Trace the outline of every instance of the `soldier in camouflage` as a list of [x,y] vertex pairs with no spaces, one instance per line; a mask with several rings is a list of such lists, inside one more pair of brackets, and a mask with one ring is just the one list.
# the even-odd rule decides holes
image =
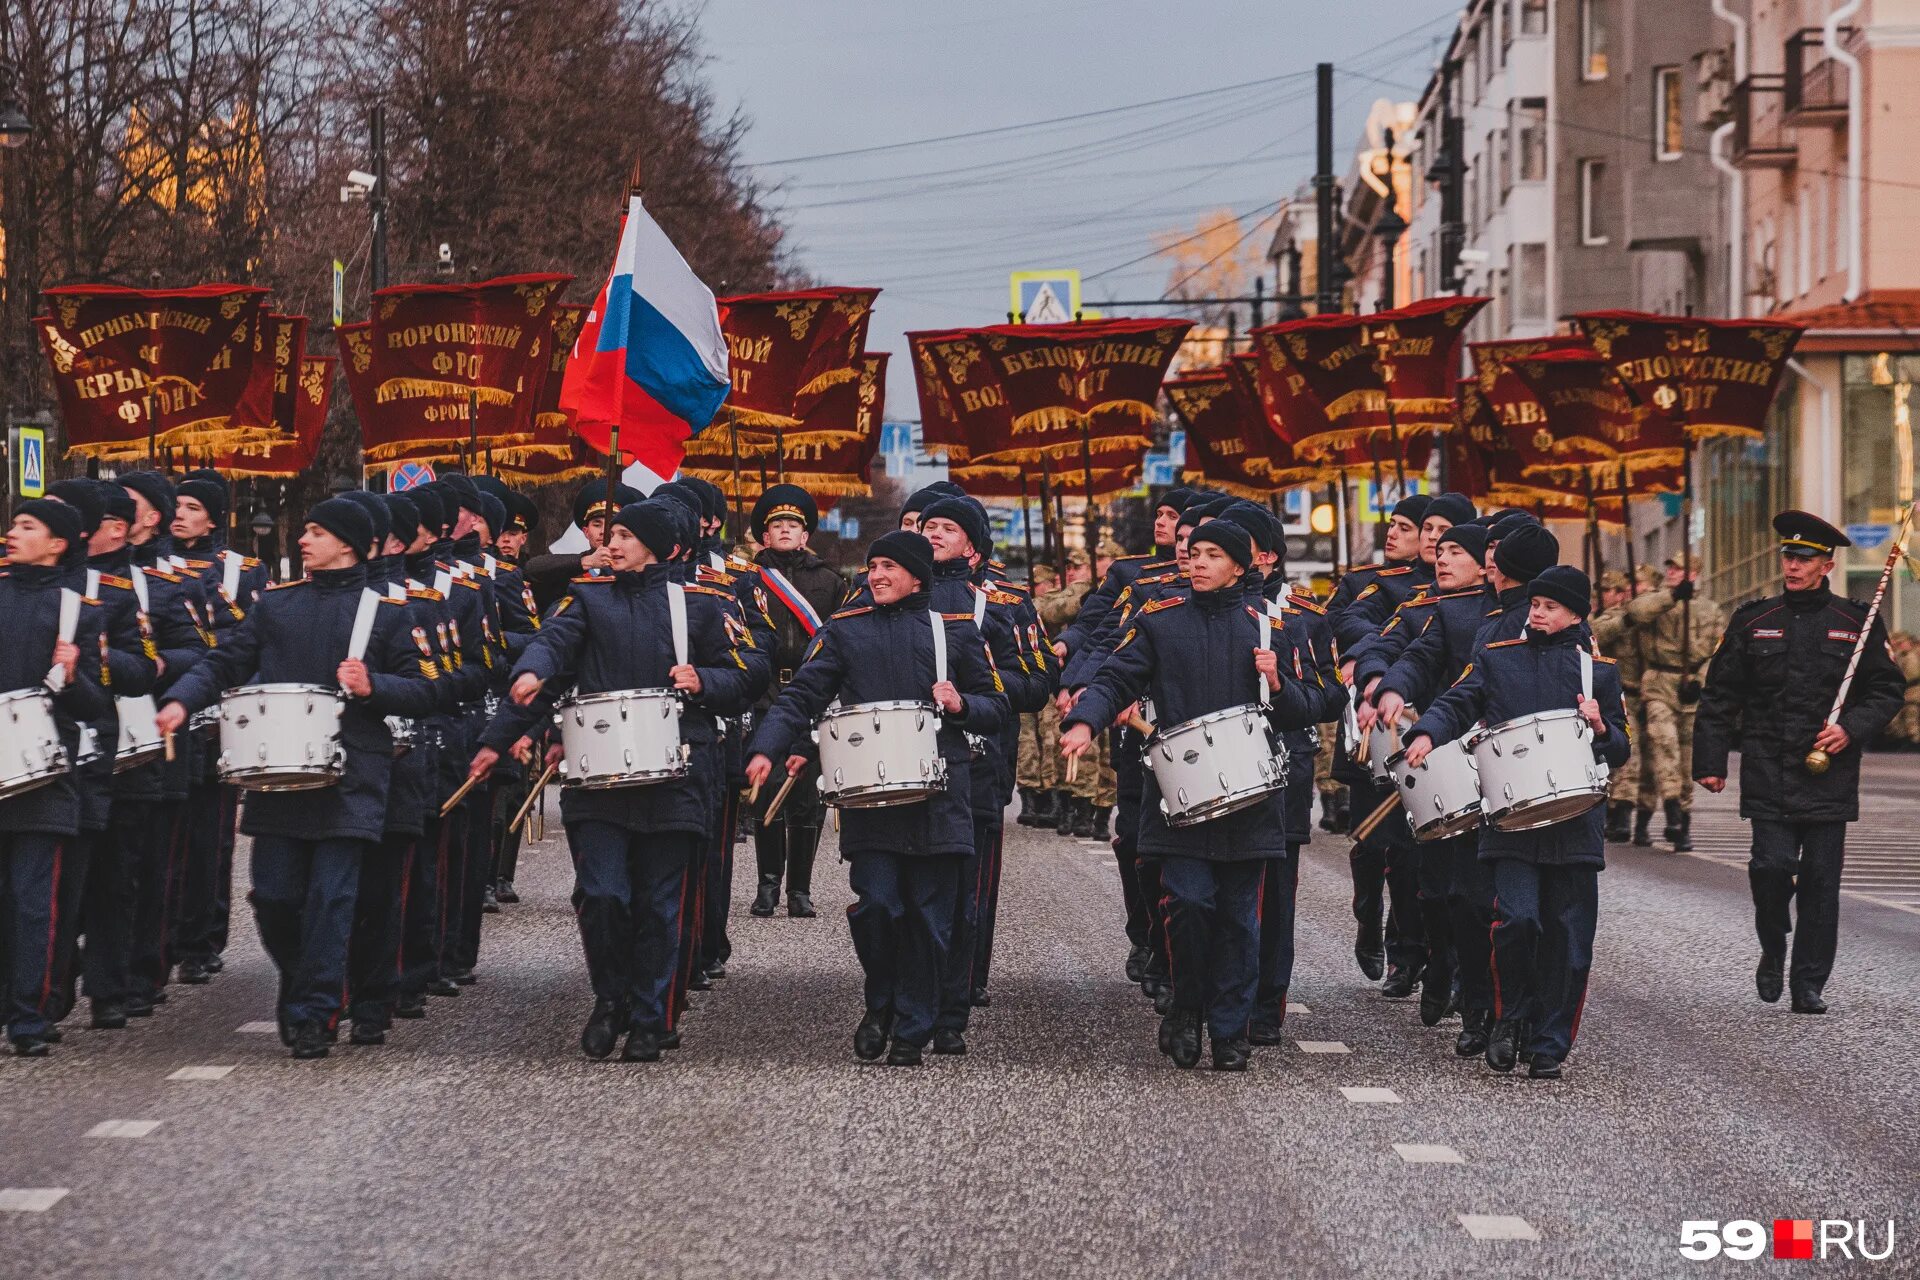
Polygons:
[[1714,602],[1695,593],[1700,565],[1698,555],[1677,553],[1666,561],[1664,586],[1641,595],[1627,605],[1627,619],[1643,665],[1641,683],[1646,749],[1666,818],[1665,837],[1678,853],[1690,851],[1691,772],[1695,711],[1708,666],[1725,628],[1724,610]]
[[[1053,715],[1051,734],[1047,730],[1046,712],[1021,715],[1016,760],[1016,781],[1021,803],[1017,823],[1033,827],[1051,827],[1057,819],[1056,792],[1062,781],[1061,762],[1057,747],[1058,717]],[[1031,571],[1033,603],[1050,637],[1057,634],[1064,622],[1055,622],[1058,617],[1071,621],[1086,590],[1071,595],[1062,591],[1056,571],[1049,565],[1035,565]],[[1062,610],[1061,601],[1070,599],[1070,606]]]
[[[1601,575],[1599,610],[1591,619],[1592,632],[1603,656],[1614,659],[1625,697],[1627,722],[1637,741],[1644,741],[1645,731],[1640,699],[1641,675],[1638,646],[1627,622],[1627,606],[1635,592],[1629,590],[1632,582],[1624,571],[1610,570]],[[1646,751],[1636,752],[1625,767],[1613,772],[1609,788],[1606,839],[1624,843],[1629,839],[1636,810],[1644,815],[1640,825],[1644,831],[1659,795]],[[1640,571],[1641,591],[1650,586],[1654,578],[1650,567]]]

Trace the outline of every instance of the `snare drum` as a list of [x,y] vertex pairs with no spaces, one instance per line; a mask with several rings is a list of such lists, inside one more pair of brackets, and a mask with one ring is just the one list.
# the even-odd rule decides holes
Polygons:
[[1443,839],[1476,829],[1483,820],[1481,781],[1475,760],[1462,738],[1435,747],[1417,768],[1406,765],[1404,750],[1393,754],[1388,763],[1399,790],[1401,802],[1417,840],[1426,841]]
[[1154,733],[1143,751],[1162,797],[1161,809],[1171,827],[1184,827],[1213,819],[1258,804],[1284,787],[1287,756],[1284,746],[1271,742],[1265,710],[1252,705],[1221,710]]
[[156,724],[157,709],[150,694],[116,698],[119,727],[118,746],[113,767],[115,773],[125,772],[159,759],[164,755],[164,739]]
[[392,758],[398,759],[406,755],[414,748],[416,735],[416,722],[409,718],[397,716],[388,716],[385,720],[392,742]]
[[1403,713],[1401,723],[1390,723],[1383,718],[1377,718],[1364,737],[1366,749],[1366,766],[1375,783],[1392,786],[1395,778],[1389,763],[1402,749],[1402,729],[1414,721]]
[[315,685],[289,683],[253,685],[225,691],[219,703],[220,749],[216,765],[223,781],[249,791],[276,792],[310,790],[336,785],[344,772],[345,755],[339,732],[344,703],[338,691]]
[[1520,717],[1477,731],[1466,741],[1481,777],[1484,812],[1488,821],[1502,832],[1526,831],[1577,817],[1604,800],[1609,782],[1609,766],[1594,759],[1592,726],[1577,711],[1566,708]]
[[691,750],[682,742],[680,724],[682,700],[676,691],[665,689],[638,689],[575,696],[560,704],[553,719],[560,731],[564,754],[558,769],[563,786],[592,790],[656,784],[686,776],[690,768]]
[[947,789],[947,766],[938,749],[938,710],[930,702],[900,701],[859,704],[832,710],[823,716],[814,734],[819,747],[820,765],[819,787],[824,803],[843,808],[877,808],[915,803]]
[[60,741],[50,696],[44,689],[34,688],[0,694],[0,799],[17,795],[58,779],[67,769],[67,755]]

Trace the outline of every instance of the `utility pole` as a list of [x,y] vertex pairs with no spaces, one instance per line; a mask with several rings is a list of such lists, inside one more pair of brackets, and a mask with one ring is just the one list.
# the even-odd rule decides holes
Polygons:
[[368,201],[371,214],[371,243],[369,269],[371,290],[377,291],[388,284],[387,238],[388,172],[384,105],[374,105],[371,117],[371,137],[375,182]]
[[1317,90],[1317,167],[1314,179],[1317,219],[1317,310],[1324,315],[1338,310],[1339,301],[1335,276],[1335,180],[1333,172],[1333,67],[1331,63],[1319,63],[1316,68]]
[[1462,286],[1459,257],[1464,245],[1464,149],[1463,122],[1453,109],[1453,86],[1459,63],[1450,59],[1443,65],[1440,90],[1440,147],[1426,177],[1439,185],[1441,198],[1440,261],[1440,292],[1457,294]]
[[1391,310],[1397,303],[1397,246],[1408,229],[1408,224],[1397,208],[1398,197],[1394,157],[1395,138],[1392,130],[1384,130],[1387,165],[1386,183],[1387,187],[1386,206],[1376,221],[1373,232],[1381,242],[1385,260],[1379,310]]

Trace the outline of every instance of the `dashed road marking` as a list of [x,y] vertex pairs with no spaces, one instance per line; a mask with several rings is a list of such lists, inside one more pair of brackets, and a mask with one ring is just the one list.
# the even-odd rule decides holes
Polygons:
[[86,1136],[93,1138],[143,1138],[151,1134],[160,1127],[163,1122],[156,1120],[109,1120],[98,1123],[89,1130]]
[[273,1034],[279,1032],[278,1024],[271,1021],[252,1021],[241,1024],[236,1030],[239,1034]]
[[1410,1144],[1394,1143],[1393,1147],[1405,1163],[1414,1164],[1428,1163],[1451,1164],[1466,1164],[1465,1158],[1454,1147],[1438,1144]]
[[0,1188],[0,1212],[16,1212],[39,1213],[51,1208],[70,1193],[69,1188]]
[[1309,1015],[1313,1012],[1310,1007],[1304,1004],[1298,1004],[1290,1003],[1285,1006],[1285,1013],[1288,1015],[1297,1015],[1304,1016]]
[[223,1079],[236,1069],[231,1064],[222,1066],[192,1066],[180,1068],[166,1077],[169,1081],[214,1081]]
[[1348,1102],[1359,1104],[1397,1104],[1403,1101],[1401,1097],[1391,1089],[1380,1087],[1341,1087],[1340,1091]]
[[1303,1041],[1296,1041],[1297,1046],[1303,1053],[1316,1054],[1346,1054],[1352,1052],[1345,1043],[1337,1041]]
[[1537,1241],[1542,1237],[1525,1219],[1512,1215],[1493,1215],[1461,1214],[1456,1216],[1458,1221],[1474,1240],[1518,1240]]

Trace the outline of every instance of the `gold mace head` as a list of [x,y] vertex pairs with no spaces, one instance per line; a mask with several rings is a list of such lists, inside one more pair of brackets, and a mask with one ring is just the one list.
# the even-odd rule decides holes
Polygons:
[[1824,774],[1831,765],[1831,757],[1827,752],[1816,748],[1808,753],[1804,760],[1804,765],[1810,773],[1816,776]]

